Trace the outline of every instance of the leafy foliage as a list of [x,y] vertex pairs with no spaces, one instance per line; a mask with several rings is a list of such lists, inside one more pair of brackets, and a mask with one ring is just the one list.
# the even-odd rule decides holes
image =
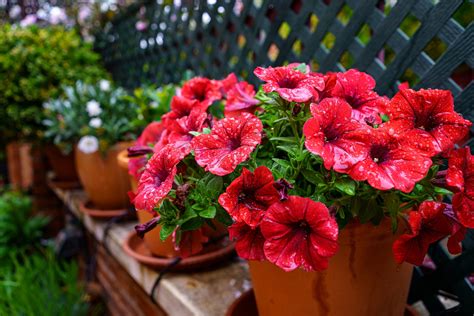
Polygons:
[[18,138],[18,136],[36,139],[41,136],[42,103],[50,98],[61,95],[60,85],[74,84],[77,80],[92,82],[108,76],[100,65],[100,56],[93,52],[90,44],[84,43],[75,31],[65,29],[59,26],[43,28],[32,26],[25,28],[18,28],[7,24],[0,26],[0,107],[1,129],[4,138]]
[[18,258],[14,257],[11,258],[13,262],[11,265],[5,265],[0,267],[0,315],[23,315],[27,316],[46,315],[88,315],[89,306],[85,299],[85,290],[81,283],[78,282],[78,269],[77,264],[57,261],[51,251],[46,251],[45,255],[40,254],[28,255],[24,255]]
[[[120,141],[134,139],[136,129],[134,125],[129,123],[136,118],[138,105],[127,100],[127,93],[121,88],[110,87],[107,89],[101,88],[100,82],[95,84],[89,84],[79,81],[73,86],[68,86],[64,88],[64,96],[60,98],[48,101],[44,105],[45,116],[48,118],[42,121],[46,127],[45,134],[46,139],[52,140],[55,144],[65,152],[69,152],[74,144],[83,136],[90,135],[97,137],[100,141],[100,148],[103,152],[109,147]],[[94,102],[99,109],[98,113],[92,113],[87,111],[87,103]],[[94,120],[98,121],[99,125],[94,125]]]
[[132,95],[127,95],[126,100],[136,105],[137,109],[136,118],[130,123],[138,128],[136,129],[142,129],[149,123],[160,117],[164,114],[169,111],[171,100],[175,93],[176,89],[174,85],[169,84],[158,88],[152,85],[145,85],[134,90]]
[[10,256],[18,253],[27,251],[38,248],[45,226],[49,223],[49,218],[37,215],[32,216],[32,208],[31,199],[16,192],[5,192],[0,198],[0,262],[5,261]]

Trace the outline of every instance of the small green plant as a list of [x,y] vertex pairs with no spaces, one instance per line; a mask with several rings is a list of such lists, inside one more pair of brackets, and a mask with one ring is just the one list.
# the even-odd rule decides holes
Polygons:
[[30,198],[14,191],[3,193],[0,197],[0,264],[10,257],[9,256],[22,252],[28,252],[38,248],[42,237],[44,229],[49,222],[49,218],[37,215],[32,216],[32,204]]
[[100,64],[100,56],[93,51],[91,44],[84,43],[76,32],[59,26],[53,26],[42,28],[35,25],[24,28],[15,27],[8,24],[0,26],[0,129],[3,141],[20,138],[37,139],[41,137],[42,103],[50,98],[58,97],[61,92],[60,86],[73,84],[78,80],[93,82],[108,76]]
[[63,262],[56,260],[51,250],[46,250],[44,254],[24,255],[17,257],[11,257],[12,264],[0,266],[0,315],[22,315],[26,316],[47,315],[70,315],[75,316],[84,315],[88,315],[89,308],[84,286],[78,281],[78,266],[73,262]]
[[135,139],[135,126],[129,123],[136,118],[138,105],[127,100],[125,90],[113,87],[108,81],[102,80],[95,84],[89,84],[79,81],[73,86],[64,87],[64,97],[48,101],[43,105],[46,118],[43,123],[46,127],[45,138],[51,140],[67,154],[79,140],[79,150],[90,153],[100,149],[103,153],[111,146],[120,141]]
[[132,121],[132,125],[136,126],[139,129],[143,129],[148,124],[160,117],[164,114],[169,111],[171,100],[176,92],[176,85],[168,84],[157,89],[154,85],[145,85],[134,90],[132,95],[126,97],[129,102],[137,106],[137,113],[136,118]]

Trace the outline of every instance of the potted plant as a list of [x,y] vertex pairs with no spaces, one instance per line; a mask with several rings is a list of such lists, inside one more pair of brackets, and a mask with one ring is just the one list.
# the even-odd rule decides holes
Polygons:
[[[222,129],[226,128],[222,120],[225,104],[237,103],[234,91],[230,88],[239,84],[234,74],[228,77],[219,81],[201,77],[197,77],[185,82],[178,95],[172,98],[170,111],[161,117],[161,121],[152,123],[146,128],[135,146],[129,148],[130,161],[129,166],[130,173],[138,179],[136,194],[133,200],[142,224],[137,226],[138,233],[145,237],[145,243],[154,255],[168,257],[187,257],[201,252],[208,241],[226,235],[225,225],[230,224],[230,217],[219,204],[217,200],[225,185],[233,179],[229,172],[223,170],[212,173],[192,157],[192,143],[198,135],[207,134],[216,123]],[[241,82],[242,86],[251,87],[247,82]],[[254,130],[247,130],[249,134],[254,135]],[[229,156],[230,166],[234,164]],[[232,125],[234,119],[226,123]],[[253,87],[251,93],[255,94]]]
[[[391,100],[374,92],[375,80],[367,74],[354,70],[323,75],[311,72],[306,65],[291,64],[285,67],[256,68],[254,74],[265,82],[256,96],[260,110],[236,119],[232,126],[242,126],[255,134],[251,141],[241,139],[242,130],[223,127],[226,118],[214,124],[210,132],[196,136],[191,143],[197,163],[218,176],[223,170],[233,171],[236,162],[245,167],[219,197],[219,203],[235,221],[229,228],[229,235],[236,240],[236,250],[242,258],[248,259],[260,316],[326,314],[343,315],[402,315],[405,307],[412,270],[411,264],[420,265],[431,243],[447,237],[449,251],[457,253],[467,227],[474,228],[474,199],[473,190],[474,160],[467,148],[454,149],[467,134],[472,123],[455,112],[451,92],[442,90],[413,90],[403,87]],[[454,193],[452,205],[442,202],[442,197]],[[440,171],[444,157],[448,157],[448,169]],[[232,150],[229,156],[222,157],[220,153]],[[244,154],[240,151],[243,145],[247,146]]]
[[129,180],[126,172],[117,164],[117,154],[122,150],[130,145],[129,141],[135,137],[133,133],[134,129],[129,123],[134,117],[136,109],[134,105],[125,100],[126,93],[123,89],[114,87],[107,81],[100,81],[95,84],[88,84],[78,81],[74,86],[64,87],[64,97],[46,104],[46,108],[50,113],[49,118],[45,123],[48,127],[46,135],[53,137],[58,145],[69,150],[75,147],[75,154],[77,173],[93,207],[106,210],[121,209],[125,208],[128,203],[127,193],[130,187]]
[[30,142],[38,143],[42,138],[44,128],[41,123],[43,118],[41,106],[47,99],[59,96],[61,92],[61,85],[73,84],[76,80],[95,81],[107,75],[100,64],[100,56],[93,52],[91,45],[83,42],[78,34],[73,30],[68,30],[61,26],[39,27],[35,25],[24,27],[2,24],[0,28],[0,84],[2,88],[0,92],[0,109],[2,141],[8,142],[8,164],[11,181],[14,186],[20,187],[22,180],[25,176],[25,165],[20,163],[19,156],[23,162],[29,158],[24,158],[25,154],[29,156],[29,149],[21,143]]

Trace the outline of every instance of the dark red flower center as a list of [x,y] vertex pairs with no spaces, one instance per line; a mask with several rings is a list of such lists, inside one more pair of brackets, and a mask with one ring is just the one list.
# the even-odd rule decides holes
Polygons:
[[166,170],[161,170],[155,174],[155,184],[156,186],[160,186],[167,178],[169,176],[169,172]]
[[238,149],[241,145],[241,141],[240,139],[232,138],[228,140],[227,147],[232,151]]
[[309,235],[311,232],[311,228],[307,221],[301,220],[295,223],[294,223],[293,227],[294,227],[293,229],[306,235]]
[[387,160],[388,158],[388,154],[390,150],[387,146],[383,145],[379,145],[377,144],[372,146],[370,152],[370,156],[373,161],[377,163],[381,163]]
[[415,119],[415,128],[421,129],[429,132],[436,128],[437,126],[435,119],[430,115],[427,115],[423,116],[417,116]]
[[195,99],[201,102],[205,100],[206,98],[206,89],[195,89],[193,92],[194,96],[193,94],[194,99]]
[[278,85],[282,88],[292,89],[297,88],[298,84],[299,83],[295,80],[294,79],[285,77],[278,80]]
[[245,190],[241,192],[238,197],[238,203],[244,205],[250,209],[252,209],[259,208],[255,198],[254,192],[253,192],[249,190]]
[[325,142],[331,142],[337,140],[339,135],[338,135],[337,131],[333,128],[331,127],[333,126],[327,126],[329,127],[325,128],[324,133],[325,137],[324,138]]

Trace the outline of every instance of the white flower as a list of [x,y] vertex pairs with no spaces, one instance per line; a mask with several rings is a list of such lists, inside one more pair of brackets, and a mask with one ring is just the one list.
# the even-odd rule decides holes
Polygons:
[[90,126],[94,128],[98,128],[101,127],[102,123],[102,120],[99,118],[92,118],[89,123]]
[[87,6],[83,6],[79,9],[78,16],[78,20],[80,23],[84,23],[91,15],[91,9]]
[[89,101],[88,101],[86,105],[86,109],[89,115],[92,116],[96,116],[100,114],[101,114],[102,110],[99,103],[97,101],[93,100]]
[[150,104],[150,107],[153,108],[157,108],[158,107],[158,103],[156,101],[152,101]]
[[49,22],[54,25],[64,22],[66,22],[67,18],[67,16],[64,9],[56,6],[53,6],[50,11],[50,15]]
[[94,136],[83,136],[79,141],[78,145],[78,149],[82,152],[87,154],[91,154],[95,152],[99,149],[99,143],[98,139]]
[[48,15],[46,11],[42,9],[39,9],[36,13],[36,14],[39,19],[46,20],[48,17]]
[[9,15],[11,19],[15,19],[21,16],[21,11],[22,11],[20,6],[19,5],[15,5],[10,9],[9,14]]
[[24,19],[20,21],[20,26],[22,27],[26,27],[30,25],[35,24],[37,21],[37,16],[34,14],[28,14]]
[[109,91],[110,89],[110,82],[107,80],[100,80],[99,85],[100,85],[100,89],[103,91]]

